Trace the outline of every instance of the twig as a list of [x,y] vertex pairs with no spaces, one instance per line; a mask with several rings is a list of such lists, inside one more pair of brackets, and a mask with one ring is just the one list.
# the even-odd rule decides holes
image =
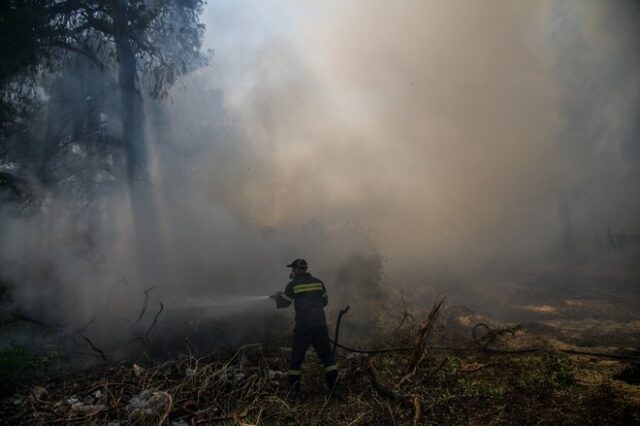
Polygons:
[[82,327],[79,329],[78,329],[72,333],[72,336],[74,336],[83,332],[92,324],[96,317],[94,316]]
[[[510,334],[515,337],[516,332],[522,329],[522,325],[518,324],[514,326],[499,328],[491,329],[487,324],[483,323],[478,323],[473,327],[472,332],[472,337],[481,350],[489,350],[488,345],[492,343],[500,336],[506,334]],[[480,328],[483,328],[487,331],[482,336],[478,337],[477,333]]]
[[[339,343],[336,343],[330,339],[330,342],[335,343],[337,347],[338,347],[347,351],[355,353],[370,354],[378,354],[396,352],[404,352],[414,350],[413,346],[409,347],[399,347],[383,349],[373,350],[363,349],[359,349],[346,346]],[[448,350],[450,348],[445,348]],[[471,349],[474,351],[476,349]]]
[[162,396],[165,401],[167,401],[166,408],[163,413],[158,422],[159,425],[163,424],[165,420],[171,411],[173,404],[173,397],[167,392],[161,391],[157,391],[159,392],[154,392],[154,396],[158,397]]
[[114,283],[110,289],[105,306],[95,315],[83,326],[72,333],[71,336],[74,336],[83,332],[91,325],[96,318],[109,309],[113,293],[117,287],[121,284],[128,284],[128,282],[125,278],[121,278],[121,279]]
[[423,380],[423,383],[425,383],[431,380],[444,366],[447,363],[448,359],[449,358],[444,358],[443,360],[437,368]]
[[409,363],[407,367],[405,376],[396,384],[396,388],[398,388],[405,382],[413,378],[416,374],[425,352],[425,344],[432,330],[440,309],[445,299],[443,298],[440,302],[434,305],[427,318],[422,324],[416,336],[414,347],[414,350]]
[[362,412],[359,416],[348,424],[347,425],[347,426],[351,426],[357,423],[361,418],[367,414],[368,414],[368,411]]
[[423,351],[425,343],[429,336],[438,315],[440,309],[445,299],[443,298],[440,302],[434,305],[427,318],[422,324],[416,336],[414,347],[414,351],[407,367],[406,371],[407,375],[417,368],[419,363],[423,357],[424,351]]
[[367,371],[371,377],[372,383],[375,389],[382,395],[398,403],[402,403],[406,405],[407,401],[406,397],[382,383],[373,363],[373,359],[369,358]]
[[348,304],[344,309],[340,310],[337,321],[336,325],[334,338],[333,345],[333,353],[334,355],[338,346],[339,336],[339,332],[340,328],[341,320],[344,314],[345,314],[349,311],[350,307]]
[[491,363],[486,363],[488,364],[482,364],[474,368],[468,369],[460,369],[461,372],[466,373],[472,373],[480,370],[486,367],[492,366],[495,364]]
[[263,346],[259,343],[253,343],[251,344],[246,344],[239,347],[236,352],[227,363],[223,366],[222,370],[226,370],[228,367],[240,354],[242,352],[246,349],[254,347],[260,349],[261,351],[262,347]]
[[153,286],[143,291],[145,295],[145,297],[142,309],[138,317],[135,322],[130,326],[133,327],[139,323],[143,317],[146,311],[150,292],[158,286]]
[[312,426],[315,426],[317,423],[320,417],[327,405],[330,399],[327,397],[325,400],[324,404],[323,404],[315,418],[312,424]]
[[81,338],[86,341],[95,352],[99,353],[104,361],[108,361],[108,358],[103,351],[95,346],[90,339],[84,336]]
[[336,324],[334,339],[333,340],[329,339],[333,346],[333,351],[334,355],[337,347],[354,353],[375,354],[394,352],[406,351],[414,349],[412,347],[390,348],[386,349],[374,350],[358,349],[345,346],[339,343],[339,333],[341,322],[342,316],[348,312],[351,306],[347,305],[344,309],[340,310]]
[[382,383],[376,370],[373,364],[373,359],[370,358],[368,362],[368,372],[371,377],[374,387],[379,393],[395,402],[414,409],[414,420],[413,425],[417,426],[421,425],[422,411],[422,399],[417,395],[412,395],[406,396],[401,394],[393,389]]
[[390,419],[393,426],[396,426],[395,416],[394,415],[393,410],[389,402],[390,401],[385,401],[385,407],[389,416],[389,420]]
[[221,417],[217,417],[209,419],[209,421],[214,422],[216,422],[228,420],[233,420],[237,422],[242,419],[248,416],[251,412],[259,409],[262,411],[261,407],[255,406],[253,407],[249,407],[242,412],[240,413],[233,413],[230,415]]
[[422,413],[422,401],[421,397],[417,395],[412,395],[414,410],[414,417],[413,426],[419,426],[421,425]]
[[411,314],[408,311],[407,303],[406,302],[404,298],[405,293],[402,289],[400,292],[400,296],[403,307],[403,316],[399,324],[396,328],[394,332],[395,333],[397,333],[402,327],[408,318],[413,319],[411,320],[415,321],[415,317]]
[[160,306],[160,307],[157,313],[154,318],[153,322],[147,330],[145,334],[144,339],[147,339],[150,333],[154,327],[157,323],[159,317],[163,311],[164,306],[162,302],[158,302]]

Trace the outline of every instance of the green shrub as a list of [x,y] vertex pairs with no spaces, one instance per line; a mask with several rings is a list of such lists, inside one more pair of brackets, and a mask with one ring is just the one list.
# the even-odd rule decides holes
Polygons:
[[15,392],[18,385],[23,385],[27,386],[32,384],[43,377],[46,373],[50,364],[54,360],[56,355],[52,353],[41,355],[31,353],[24,345],[11,344],[8,348],[0,351],[0,396],[7,396]]
[[456,384],[458,391],[461,396],[473,398],[498,398],[503,396],[506,392],[505,388],[496,384],[466,376],[467,377],[460,377]]
[[515,387],[525,391],[540,394],[546,394],[575,383],[575,377],[576,369],[567,355],[558,353],[548,353],[541,356],[535,356],[527,357],[522,359],[522,370],[515,383]]
[[465,398],[499,398],[503,396],[507,390],[503,384],[494,380],[490,380],[481,373],[472,374],[463,372],[461,369],[460,359],[453,357],[448,357],[446,367],[442,369],[431,379],[431,383],[439,388],[438,392],[444,399]]

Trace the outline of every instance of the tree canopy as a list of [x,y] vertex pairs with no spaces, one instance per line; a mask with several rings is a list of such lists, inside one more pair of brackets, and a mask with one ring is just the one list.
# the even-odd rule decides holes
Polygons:
[[[93,143],[100,125],[99,110],[88,105],[79,115],[76,111],[64,130],[53,131],[50,125],[48,134],[35,139],[31,136],[20,137],[20,132],[29,131],[39,107],[46,108],[54,98],[62,101],[56,108],[69,108],[61,98],[72,96],[69,90],[78,90],[78,86],[61,88],[61,78],[77,78],[78,67],[86,70],[82,78],[99,81],[103,88],[96,103],[122,102],[113,112],[120,115],[120,132],[108,138],[112,146],[118,145],[123,150],[129,172],[133,175],[135,166],[145,162],[141,98],[146,97],[158,99],[166,97],[171,86],[182,76],[208,63],[212,53],[203,51],[201,44],[205,27],[200,21],[204,0],[10,0],[0,3],[0,91],[0,171],[6,174],[2,181],[8,184],[12,170],[7,169],[7,162],[12,162],[12,168],[26,169],[19,162],[38,162],[34,152],[40,151],[42,160],[42,145],[53,146],[48,153],[58,153],[61,146],[70,147],[70,140],[75,140],[73,149],[78,152],[77,143]],[[95,128],[79,132],[76,121],[82,121],[85,129],[90,122]],[[27,149],[15,144],[40,144],[40,149]],[[105,90],[106,81],[116,90]],[[7,190],[15,191],[15,184],[11,188],[0,183]],[[114,137],[120,140],[119,144],[111,143]],[[92,69],[90,77],[86,73],[87,67]]]

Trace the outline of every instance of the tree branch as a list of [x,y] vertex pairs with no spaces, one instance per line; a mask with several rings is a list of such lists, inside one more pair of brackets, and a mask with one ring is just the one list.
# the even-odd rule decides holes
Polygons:
[[80,54],[84,56],[97,66],[99,70],[104,70],[105,66],[103,62],[97,57],[95,53],[88,49],[84,48],[61,41],[55,40],[50,43],[50,47],[56,47],[72,52]]

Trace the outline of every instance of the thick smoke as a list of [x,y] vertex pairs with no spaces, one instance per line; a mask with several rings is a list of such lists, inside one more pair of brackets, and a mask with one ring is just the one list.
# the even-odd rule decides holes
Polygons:
[[638,124],[639,66],[635,55],[637,3],[592,4],[546,1],[478,3],[462,1],[393,3],[375,0],[357,1],[246,3],[224,2],[211,5],[207,13],[208,41],[216,50],[214,63],[178,84],[166,104],[147,102],[147,132],[153,164],[150,183],[154,201],[147,206],[158,218],[152,243],[143,244],[148,262],[139,267],[126,187],[98,193],[89,205],[75,206],[70,196],[58,195],[39,216],[4,221],[3,271],[16,285],[15,301],[24,308],[62,318],[73,316],[81,323],[102,308],[115,283],[125,277],[132,290],[119,296],[118,307],[134,314],[142,300],[128,297],[156,284],[164,298],[211,297],[222,294],[266,295],[283,287],[287,272],[282,266],[296,257],[307,257],[315,271],[337,289],[349,263],[370,259],[376,269],[382,257],[388,278],[401,271],[417,271],[443,266],[461,268],[495,262],[549,262],[566,253],[568,237],[577,250],[592,253],[595,240],[604,240],[607,224],[623,231],[638,231]]
[[[250,13],[242,8],[221,10],[229,20],[246,29],[273,18],[280,26],[261,42],[246,43],[241,60],[227,64],[239,81],[230,86],[226,76],[212,77],[222,90],[234,89],[226,105],[252,156],[251,168],[238,168],[230,202],[241,212],[253,211],[256,222],[279,227],[302,223],[312,216],[331,224],[353,219],[374,230],[390,268],[448,264],[460,267],[498,260],[549,262],[555,259],[572,260],[572,250],[590,254],[605,244],[608,223],[625,232],[637,232],[638,200],[632,178],[637,175],[637,128],[633,128],[638,109],[638,64],[632,48],[637,38],[632,30],[637,4],[538,2],[493,2],[492,7],[464,2],[318,2],[300,7]],[[214,16],[212,42],[226,47],[228,25],[216,33]]]
[[640,225],[639,217],[640,207],[637,186],[640,169],[640,120],[640,58],[633,53],[640,39],[637,23],[640,16],[640,3],[633,1],[606,3],[590,1],[572,3],[554,2],[547,12],[550,27],[549,42],[553,47],[554,75],[559,96],[559,108],[562,127],[557,141],[560,168],[557,173],[557,180],[567,201],[567,214],[571,215],[577,245],[608,246],[606,231],[639,235]]
[[[632,117],[638,113],[637,61],[632,54],[635,39],[632,32],[634,4],[615,6],[553,2],[496,2],[492,8],[460,2],[415,2],[391,6],[384,2],[315,3],[302,6],[284,2],[269,8],[222,5],[210,11],[209,36],[218,53],[217,67],[190,82],[178,111],[200,111],[199,122],[213,122],[211,133],[226,131],[226,136],[210,138],[225,142],[208,151],[212,165],[204,170],[202,185],[214,199],[253,225],[293,230],[313,218],[332,230],[351,222],[373,231],[388,273],[436,267],[464,268],[490,262],[554,263],[576,260],[572,249],[589,259],[607,246],[606,231],[608,224],[623,232],[637,232],[638,209],[633,181],[638,169],[637,157],[623,152],[637,146]],[[222,112],[206,106],[219,90]],[[614,79],[606,72],[609,63],[622,78]],[[241,36],[233,28],[246,29]]]

